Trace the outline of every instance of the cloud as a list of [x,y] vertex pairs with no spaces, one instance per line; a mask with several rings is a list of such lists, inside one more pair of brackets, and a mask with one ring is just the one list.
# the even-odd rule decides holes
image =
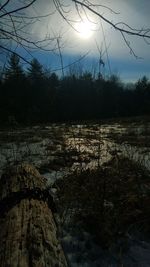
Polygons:
[[[121,35],[119,31],[115,31],[110,25],[103,21],[100,24],[100,19],[95,15],[85,9],[86,15],[94,22],[96,26],[90,39],[82,39],[76,32],[72,27],[75,27],[75,22],[80,20],[78,13],[73,4],[70,4],[70,1],[66,0],[61,1],[64,12],[64,16],[66,17],[66,22],[62,17],[56,9],[52,1],[44,0],[46,1],[38,1],[34,7],[28,10],[29,14],[34,14],[41,15],[51,13],[51,15],[36,21],[30,28],[31,33],[34,38],[39,39],[45,38],[45,36],[54,37],[60,36],[61,38],[60,42],[62,46],[62,50],[66,53],[76,54],[83,53],[90,51],[97,54],[97,50],[96,41],[100,46],[106,42],[106,46],[109,46],[109,53],[114,56],[118,57],[120,56],[125,57],[129,55],[130,57],[130,52]],[[149,24],[149,19],[150,1],[144,0],[143,1],[137,0],[117,0],[113,1],[111,0],[107,0],[103,1],[95,0],[93,3],[97,2],[109,7],[121,14],[115,14],[106,8],[99,8],[98,11],[108,19],[114,23],[124,22],[131,26],[131,27],[140,29],[144,27],[148,28]],[[141,57],[145,57],[149,56],[149,46],[144,43],[143,39],[132,36],[125,35],[131,46],[137,55]],[[85,15],[82,9],[80,9],[80,15],[85,17]],[[51,48],[54,46],[54,42],[50,43]],[[125,24],[121,26],[125,29]]]
[[[34,25],[33,30],[34,34],[37,34],[42,37],[49,32],[52,35],[63,37],[60,40],[61,50],[64,55],[71,55],[69,56],[82,55],[89,51],[89,56],[95,58],[99,59],[99,52],[97,47],[102,48],[103,52],[108,48],[108,54],[104,53],[103,60],[107,63],[109,57],[113,71],[115,69],[123,75],[124,72],[124,77],[130,76],[130,80],[135,79],[138,73],[144,74],[142,70],[144,70],[147,75],[148,73],[148,60],[150,60],[149,46],[144,42],[143,38],[127,35],[124,36],[136,55],[144,59],[141,60],[136,60],[132,54],[131,56],[131,51],[125,42],[120,32],[113,29],[113,27],[107,23],[101,20],[97,16],[86,10],[86,15],[95,23],[96,27],[90,39],[84,39],[80,38],[76,31],[68,24],[70,24],[74,27],[74,21],[79,21],[80,19],[77,12],[74,7],[70,2],[65,0],[60,2],[66,4],[63,8],[65,11],[66,20],[65,21],[57,11],[54,14],[47,18],[46,17],[44,22],[40,24],[40,22]],[[116,1],[108,0],[102,1],[96,0],[92,2],[100,3],[111,8],[120,14],[115,14],[106,8],[99,8],[99,12],[108,19],[115,24],[116,23],[124,22],[133,28],[140,29],[150,27],[149,22],[150,1],[144,0],[143,1],[137,0],[114,0]],[[47,0],[43,2],[40,0],[38,8],[42,14],[46,13],[51,10],[52,13],[56,8]],[[122,24],[122,27],[129,29],[128,27]],[[81,15],[85,16],[82,9]]]
[[[53,1],[45,0],[43,1],[37,0],[33,6],[26,10],[26,16],[37,16],[37,19],[26,28],[30,34],[31,38],[35,40],[41,40],[46,37],[47,38],[60,37],[60,45],[63,56],[68,55],[72,58],[89,52],[89,57],[92,58],[99,59],[99,53],[98,48],[104,52],[103,59],[106,63],[109,57],[110,62],[115,67],[118,63],[118,67],[123,73],[123,65],[127,70],[128,62],[134,69],[136,64],[138,65],[142,63],[135,63],[135,58],[130,54],[130,50],[119,31],[114,30],[112,26],[102,20],[97,16],[85,9],[79,9],[79,14],[70,0],[60,0],[63,9],[61,10],[66,18],[66,21],[56,9]],[[92,0],[93,3],[101,4],[107,6],[120,14],[115,14],[105,7],[99,7],[98,12],[114,23],[124,22],[134,28],[150,27],[149,22],[150,1],[146,0],[100,0]],[[147,70],[150,58],[149,48],[150,46],[146,44],[142,38],[126,35],[125,35],[127,42],[130,42],[129,46],[131,46],[136,55],[143,58],[142,65],[144,70],[144,63]],[[73,29],[76,21],[80,21],[82,16],[86,16],[93,22],[94,28],[93,33],[89,39],[82,39],[80,35]],[[56,40],[53,40],[47,44],[49,49],[58,48]],[[57,49],[56,54],[56,61],[59,65],[59,52]],[[38,17],[45,14],[49,15],[42,18]],[[138,71],[142,71],[140,66]],[[123,23],[122,27],[126,27]],[[106,53],[106,47],[108,53]],[[42,53],[42,54],[44,58],[44,53]],[[80,12],[81,18],[79,15]]]

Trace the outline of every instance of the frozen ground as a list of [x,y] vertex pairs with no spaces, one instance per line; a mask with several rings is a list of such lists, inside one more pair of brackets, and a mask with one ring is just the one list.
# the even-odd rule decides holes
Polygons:
[[[0,175],[7,165],[10,165],[22,161],[34,164],[39,170],[42,175],[46,177],[49,185],[52,185],[56,179],[60,178],[76,170],[79,171],[91,168],[95,168],[107,161],[113,156],[116,156],[122,154],[136,161],[138,161],[147,168],[150,169],[150,150],[147,146],[143,147],[132,146],[126,142],[121,144],[116,142],[111,136],[111,134],[123,134],[127,132],[127,126],[121,126],[120,124],[104,125],[64,125],[52,125],[44,127],[38,126],[30,128],[14,129],[10,131],[2,130],[0,132]],[[122,254],[120,250],[120,244],[116,244],[108,251],[103,249],[96,245],[89,234],[85,232],[79,232],[78,225],[72,229],[66,224],[62,232],[62,241],[69,265],[72,267],[87,267],[106,266],[113,267],[122,266],[150,267],[150,243],[140,238],[138,239],[134,236],[130,236],[129,241],[127,253]],[[144,127],[139,128],[134,125],[133,129],[138,135],[142,134]]]

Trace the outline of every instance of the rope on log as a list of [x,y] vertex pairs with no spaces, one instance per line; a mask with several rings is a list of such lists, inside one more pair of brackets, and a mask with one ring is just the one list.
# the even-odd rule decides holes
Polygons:
[[11,192],[7,197],[3,198],[0,202],[0,217],[4,216],[4,213],[6,213],[14,206],[18,204],[21,200],[26,199],[30,199],[28,200],[34,199],[42,201],[47,202],[48,206],[54,214],[56,211],[56,206],[52,197],[48,189],[42,190],[38,188],[35,187],[35,189],[29,189],[25,188],[24,190],[17,192]]
[[3,174],[0,180],[0,258],[0,266],[3,267],[66,267],[67,265],[63,250],[57,235],[57,230],[53,215],[56,210],[53,199],[49,191],[46,187],[46,181],[32,165],[26,164],[22,164],[10,168]]

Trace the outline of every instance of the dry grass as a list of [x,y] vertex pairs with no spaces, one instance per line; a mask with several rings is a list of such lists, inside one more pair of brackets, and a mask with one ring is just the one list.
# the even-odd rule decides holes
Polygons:
[[57,187],[58,205],[61,218],[63,222],[69,218],[71,225],[75,224],[79,226],[83,229],[89,232],[94,236],[96,241],[100,243],[104,247],[109,247],[120,238],[126,240],[129,233],[134,232],[150,237],[150,174],[146,169],[142,168],[136,163],[133,162],[126,158],[115,158],[110,161],[97,170],[85,171],[79,174],[73,174],[61,180],[56,181],[55,187]]

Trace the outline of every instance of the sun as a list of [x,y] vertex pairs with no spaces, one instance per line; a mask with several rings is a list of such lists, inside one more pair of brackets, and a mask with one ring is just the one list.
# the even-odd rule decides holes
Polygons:
[[75,25],[74,26],[79,37],[83,39],[87,39],[91,38],[94,32],[95,28],[95,27],[94,23],[91,22],[87,19],[83,19],[82,21],[75,23]]

